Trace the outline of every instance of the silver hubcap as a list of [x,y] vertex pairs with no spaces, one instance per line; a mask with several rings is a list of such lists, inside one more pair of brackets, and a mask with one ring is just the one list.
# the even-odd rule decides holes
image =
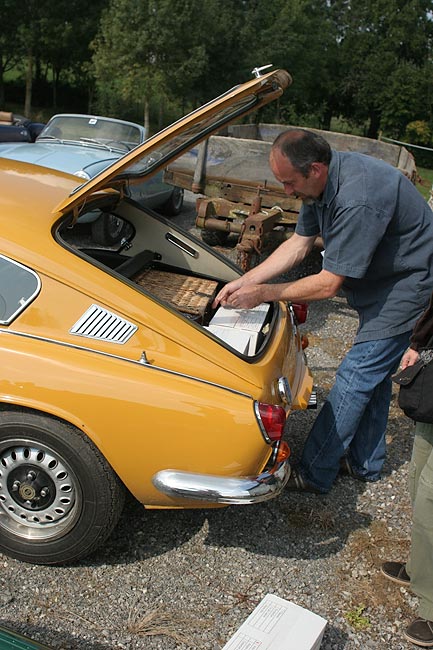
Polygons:
[[0,525],[22,537],[51,538],[70,526],[76,512],[79,493],[77,480],[70,468],[56,453],[44,446],[33,443],[26,445],[9,446],[0,452]]

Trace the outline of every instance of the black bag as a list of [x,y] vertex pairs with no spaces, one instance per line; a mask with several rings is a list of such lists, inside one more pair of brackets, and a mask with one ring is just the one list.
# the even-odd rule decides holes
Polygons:
[[400,386],[398,401],[399,406],[408,417],[418,422],[433,423],[433,349],[429,348],[421,351],[419,360],[413,365],[409,366],[392,377],[392,380]]

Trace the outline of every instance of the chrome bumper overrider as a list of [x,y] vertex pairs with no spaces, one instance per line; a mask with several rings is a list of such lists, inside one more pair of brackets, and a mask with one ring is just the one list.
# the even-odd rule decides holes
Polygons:
[[214,475],[202,474],[170,469],[159,471],[152,479],[153,485],[161,492],[171,497],[198,500],[208,503],[229,504],[250,504],[268,500],[276,496],[282,491],[290,476],[291,471],[289,462],[286,460],[273,467],[271,471],[265,472],[258,476],[228,477]]
[[317,394],[316,390],[313,390],[311,393],[307,407],[307,409],[316,409],[317,407]]

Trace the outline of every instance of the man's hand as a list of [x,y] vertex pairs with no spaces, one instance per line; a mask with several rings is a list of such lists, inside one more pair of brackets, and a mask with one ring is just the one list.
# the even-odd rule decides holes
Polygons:
[[402,358],[400,366],[402,370],[409,366],[413,365],[418,361],[419,357],[419,353],[413,349],[409,348],[405,353]]
[[[212,305],[214,309],[220,304],[234,306],[234,300],[238,308],[251,308],[262,302],[281,299],[286,300],[285,296],[278,293],[273,285],[269,285],[269,280],[286,272],[299,264],[308,254],[312,250],[316,236],[306,237],[294,233],[290,238],[278,246],[276,250],[260,264],[249,271],[239,278],[225,285],[217,295]],[[237,290],[248,287],[257,287],[247,296],[233,295]],[[252,297],[262,291],[266,291],[269,297],[260,299]],[[300,299],[296,294],[293,299]],[[292,300],[292,295],[287,298]],[[280,285],[280,289],[285,286]]]
[[219,304],[224,305],[226,304],[228,299],[233,293],[241,288],[243,284],[244,280],[244,276],[243,276],[225,285],[219,292],[212,303],[212,307],[215,309]]
[[222,289],[217,294],[212,304],[213,310],[219,305],[223,305],[226,303],[227,299],[231,294],[242,286],[242,278],[237,279],[239,280],[234,280],[224,285]]
[[240,309],[250,309],[266,301],[265,294],[267,285],[247,285],[234,290],[234,291],[223,297],[220,302],[224,306]]

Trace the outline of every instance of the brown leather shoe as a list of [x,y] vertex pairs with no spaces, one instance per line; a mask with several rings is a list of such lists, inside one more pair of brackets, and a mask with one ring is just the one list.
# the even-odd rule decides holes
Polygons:
[[347,456],[344,456],[340,458],[339,465],[339,474],[349,476],[354,476],[354,472],[352,467]]
[[325,494],[313,486],[305,481],[300,473],[296,469],[292,469],[291,474],[289,480],[286,484],[285,488],[290,491],[306,492],[310,493],[321,494]]
[[381,567],[381,572],[385,577],[394,582],[401,585],[410,586],[410,576],[406,573],[405,563],[399,562],[388,561],[383,563]]
[[433,647],[433,622],[422,618],[417,618],[408,626],[403,635],[413,644],[424,647]]
[[366,479],[362,476],[356,473],[355,472],[347,456],[343,456],[339,462],[339,475],[345,476],[349,476],[363,482],[368,482],[368,479]]

